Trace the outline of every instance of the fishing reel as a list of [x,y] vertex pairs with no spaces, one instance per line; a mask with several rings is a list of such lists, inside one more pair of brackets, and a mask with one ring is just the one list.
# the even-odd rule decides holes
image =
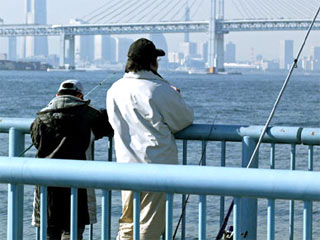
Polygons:
[[[233,230],[233,226],[228,226],[226,230],[224,232],[222,238],[222,240],[233,240],[233,236],[234,234]],[[248,233],[248,231],[247,231],[243,233],[241,233],[241,235],[243,238],[244,240],[247,237]]]

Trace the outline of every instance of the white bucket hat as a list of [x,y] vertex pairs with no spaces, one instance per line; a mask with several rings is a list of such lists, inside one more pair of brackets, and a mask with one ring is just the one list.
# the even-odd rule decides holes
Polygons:
[[80,93],[83,94],[83,89],[82,85],[79,80],[73,79],[70,79],[66,80],[61,83],[59,88],[58,91],[59,93],[62,90],[72,90]]

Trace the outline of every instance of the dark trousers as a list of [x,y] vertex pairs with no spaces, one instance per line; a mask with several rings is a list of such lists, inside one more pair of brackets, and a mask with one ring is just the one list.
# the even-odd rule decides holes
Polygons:
[[[61,227],[48,227],[47,230],[47,240],[70,240],[70,231],[69,229],[65,229]],[[78,226],[78,240],[82,240],[83,239],[82,236],[85,229],[85,225],[81,225],[83,226]]]

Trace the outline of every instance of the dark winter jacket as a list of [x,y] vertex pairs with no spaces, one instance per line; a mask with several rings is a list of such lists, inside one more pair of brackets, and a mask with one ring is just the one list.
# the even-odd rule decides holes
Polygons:
[[[96,140],[105,136],[111,136],[113,131],[109,123],[106,112],[101,112],[89,105],[90,101],[85,101],[70,95],[63,96],[58,96],[51,101],[48,106],[40,111],[31,126],[31,135],[33,143],[38,150],[37,157],[42,158],[71,159],[85,160],[87,150],[91,140],[91,133],[92,131]],[[61,226],[69,229],[70,221],[70,188],[48,187],[48,226]],[[78,224],[81,225],[89,224],[90,222],[88,211],[87,193],[87,189],[78,189]],[[39,218],[39,188],[36,192],[34,217],[36,226]]]

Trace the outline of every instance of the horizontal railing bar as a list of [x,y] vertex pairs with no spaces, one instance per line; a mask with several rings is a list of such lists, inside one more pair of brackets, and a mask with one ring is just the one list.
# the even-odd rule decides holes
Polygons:
[[301,135],[301,139],[303,144],[310,145],[320,145],[320,128],[303,128]]
[[124,164],[110,162],[73,161],[67,160],[6,157],[0,157],[0,183],[28,184],[35,185],[72,187],[125,190],[175,193],[186,194],[196,194],[236,196],[260,198],[294,199],[301,200],[320,201],[320,185],[313,183],[320,182],[320,176],[319,172],[280,170],[228,168],[215,167],[151,164],[128,163]]
[[[207,124],[194,124],[179,132],[175,135],[177,139],[198,140],[221,141],[235,141],[240,142],[245,135],[254,139],[258,139],[264,126],[227,125],[215,125],[211,132],[211,125]],[[263,142],[270,143],[307,144],[320,145],[320,128],[305,128],[295,127],[276,126],[272,127],[269,127],[263,139]],[[24,133],[28,134],[30,131],[30,125],[34,119],[30,118],[0,118],[0,132],[8,132],[12,127]],[[212,133],[208,136],[209,131]]]
[[15,129],[27,134],[30,133],[30,126],[34,119],[30,118],[4,118],[0,117],[0,132],[8,132],[10,128],[15,128]]
[[[252,126],[230,125],[215,125],[212,130],[210,135],[208,136],[212,125],[204,124],[193,124],[175,135],[177,139],[200,140],[223,141],[241,141],[244,136],[250,137],[254,139],[258,139],[262,130],[264,126]],[[301,143],[301,134],[302,128],[296,127],[269,127],[263,139],[263,142],[273,143]]]

